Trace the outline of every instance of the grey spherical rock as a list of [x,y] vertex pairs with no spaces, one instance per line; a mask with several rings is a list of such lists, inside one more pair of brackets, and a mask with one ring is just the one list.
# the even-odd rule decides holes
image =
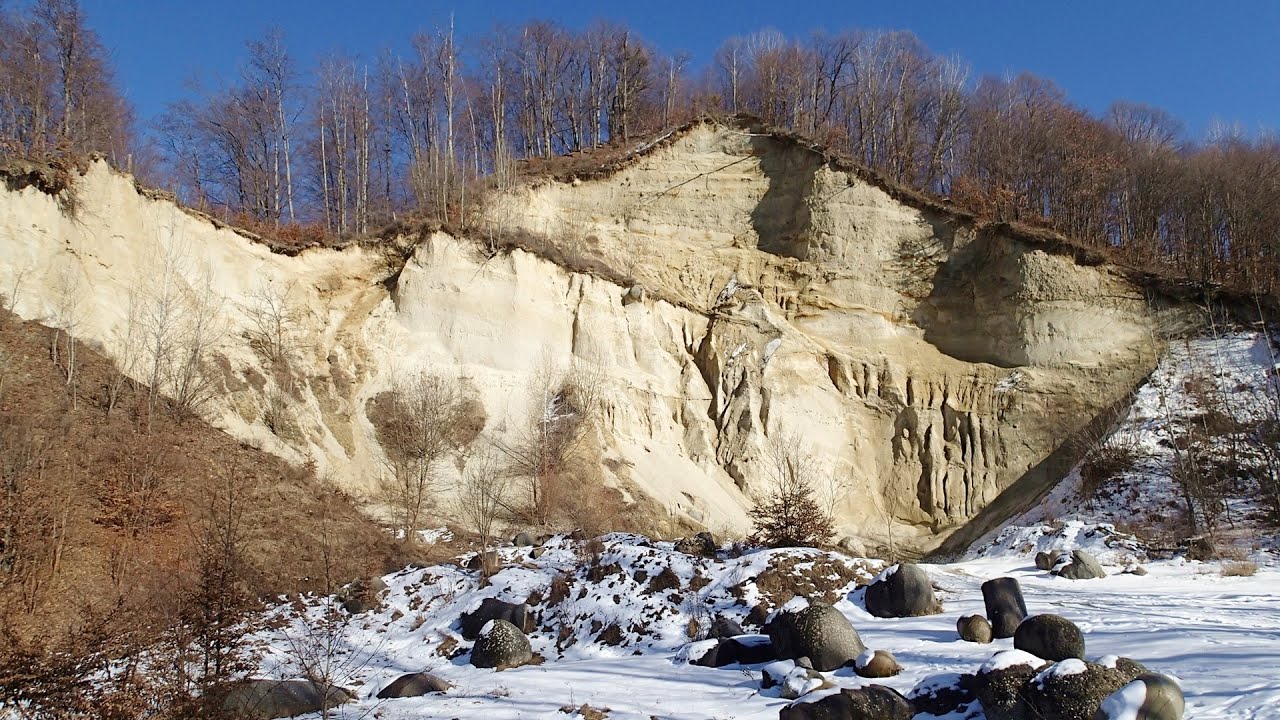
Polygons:
[[1051,614],[1044,614],[1027,618],[1017,628],[1014,638],[1014,647],[1049,661],[1059,661],[1071,658],[1083,659],[1085,655],[1085,640],[1082,632],[1074,623],[1063,617]]
[[1017,580],[1009,577],[1001,577],[984,582],[981,587],[983,595],[986,615],[992,627],[995,638],[1007,638],[1013,636],[1018,626],[1027,616],[1026,605]]
[[828,604],[813,603],[801,611],[779,613],[765,628],[779,659],[809,658],[814,669],[825,672],[841,667],[861,654],[866,648],[857,632],[845,616]]
[[902,668],[890,652],[883,650],[867,650],[860,654],[854,661],[854,669],[857,675],[867,678],[878,679],[892,677],[902,672]]
[[993,640],[993,628],[987,619],[979,614],[960,617],[957,622],[957,631],[961,638],[968,642],[983,644],[990,644]]
[[532,653],[529,641],[522,630],[506,620],[498,619],[489,622],[481,630],[471,653],[471,665],[480,668],[495,668],[499,670],[523,665],[532,659]]
[[874,616],[884,618],[916,617],[937,614],[941,609],[928,576],[919,566],[911,563],[904,563],[891,567],[882,573],[865,588],[864,600],[867,611]]
[[1069,558],[1059,558],[1052,571],[1053,574],[1063,578],[1075,580],[1094,579],[1106,577],[1106,572],[1094,556],[1084,550],[1076,549],[1071,554]]
[[417,697],[431,693],[444,693],[453,687],[451,683],[435,675],[423,672],[402,675],[384,688],[375,697],[382,699]]
[[492,598],[484,598],[481,603],[480,607],[475,610],[461,614],[461,633],[464,639],[473,640],[477,638],[481,630],[489,621],[499,619],[507,621],[524,632],[532,630],[533,620],[529,606],[523,603],[512,603]]
[[528,533],[523,531],[516,534],[513,538],[512,542],[515,547],[532,547],[535,543],[533,537]]
[[1144,674],[1105,698],[1091,720],[1124,720],[1130,718],[1140,718],[1144,720],[1182,720],[1185,710],[1185,700],[1180,686],[1174,678],[1160,674]]
[[223,698],[223,709],[234,716],[239,717],[268,719],[290,717],[332,709],[353,700],[355,695],[342,688],[304,680],[284,680],[250,679],[234,685]]

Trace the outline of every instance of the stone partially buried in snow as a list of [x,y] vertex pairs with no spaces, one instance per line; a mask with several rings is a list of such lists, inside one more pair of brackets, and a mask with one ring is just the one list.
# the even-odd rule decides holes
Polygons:
[[911,720],[915,715],[915,709],[911,702],[898,691],[882,685],[869,685],[855,689],[847,688],[828,693],[818,692],[807,695],[780,710],[779,720]]
[[904,563],[886,569],[866,587],[864,598],[866,610],[874,616],[884,618],[896,618],[926,616],[940,612],[941,607],[934,593],[931,580],[919,566],[911,563]]
[[992,626],[986,618],[980,615],[968,615],[957,619],[957,631],[961,638],[968,642],[983,644],[988,644],[992,642],[993,638]]
[[883,650],[866,650],[857,657],[854,662],[854,671],[861,677],[877,679],[895,676],[902,672],[902,668],[890,652]]
[[478,609],[461,614],[461,633],[464,638],[470,640],[476,639],[484,626],[490,621],[499,619],[507,621],[524,632],[532,630],[532,619],[528,605],[523,603],[512,603],[492,598],[485,598]]
[[1056,563],[1060,555],[1060,551],[1057,550],[1047,551],[1043,551],[1036,554],[1034,562],[1037,569],[1047,571],[1051,570]]
[[1072,551],[1071,556],[1059,558],[1052,571],[1054,575],[1073,580],[1096,579],[1106,577],[1106,573],[1096,558],[1091,554],[1083,550],[1077,549]]
[[1041,671],[1026,684],[1023,694],[1030,709],[1030,717],[1040,720],[1092,720],[1104,699],[1134,679],[1133,675],[1120,668],[1114,668],[1073,658],[1058,662]]
[[1009,577],[1001,577],[984,582],[981,587],[987,617],[990,622],[995,638],[1007,638],[1013,636],[1017,628],[1027,615],[1026,605],[1017,580]]
[[1071,658],[1083,659],[1085,655],[1085,641],[1082,631],[1068,619],[1054,614],[1043,614],[1027,618],[1019,625],[1014,636],[1014,647],[1046,660],[1059,661]]
[[754,664],[768,662],[777,659],[774,649],[769,637],[764,635],[741,635],[733,637],[720,639],[717,645],[692,662],[692,664],[705,667],[721,667],[732,664]]
[[707,637],[719,639],[733,637],[745,634],[740,624],[732,618],[722,615],[718,615],[710,626]]
[[416,697],[432,693],[444,693],[452,688],[452,684],[442,678],[425,672],[402,675],[377,693],[377,698],[382,699]]
[[1091,720],[1182,720],[1185,709],[1185,701],[1179,682],[1171,676],[1160,674],[1144,674],[1105,698]]
[[350,692],[337,686],[325,685],[306,680],[284,680],[250,679],[235,685],[223,699],[223,708],[234,716],[265,719],[291,717],[331,709],[355,699]]
[[473,648],[471,656],[471,665],[480,668],[495,668],[500,670],[520,666],[532,660],[532,650],[528,639],[520,628],[505,620],[497,619],[489,622],[482,628]]
[[785,659],[809,658],[814,669],[825,672],[841,667],[853,660],[866,649],[859,635],[845,616],[828,604],[814,603],[797,612],[781,612],[765,626],[765,631],[771,640],[778,658]]
[[351,614],[357,614],[377,609],[381,606],[381,593],[389,588],[387,584],[379,577],[374,576],[357,580],[344,587],[339,596],[343,607]]

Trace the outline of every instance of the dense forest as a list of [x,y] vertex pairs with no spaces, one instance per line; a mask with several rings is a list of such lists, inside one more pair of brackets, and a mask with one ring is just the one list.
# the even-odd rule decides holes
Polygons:
[[367,60],[336,51],[309,64],[291,55],[283,31],[271,28],[244,48],[241,65],[222,83],[195,88],[146,126],[136,121],[113,76],[109,55],[74,0],[40,0],[0,14],[0,151],[37,159],[66,158],[97,151],[149,183],[175,190],[185,203],[284,238],[310,239],[368,233],[404,213],[461,222],[481,182],[506,182],[519,159],[561,155],[645,137],[704,114],[751,113],[772,125],[800,132],[894,181],[945,197],[987,219],[1043,224],[1132,264],[1234,290],[1271,294],[1280,278],[1280,260],[1270,234],[1280,223],[1280,140],[1219,130],[1201,143],[1188,140],[1178,120],[1158,108],[1118,101],[1099,117],[1076,105],[1050,80],[1031,75],[975,77],[962,59],[933,55],[912,33],[852,30],[793,39],[769,30],[725,40],[713,57],[664,56],[625,26],[599,21],[580,30],[538,20],[463,40],[447,25],[412,36],[407,55],[385,52]]

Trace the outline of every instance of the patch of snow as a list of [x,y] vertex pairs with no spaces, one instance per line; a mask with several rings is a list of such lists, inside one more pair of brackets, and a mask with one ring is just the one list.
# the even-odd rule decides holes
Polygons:
[[1146,697],[1146,684],[1140,680],[1135,680],[1106,698],[1100,706],[1097,716],[1107,718],[1107,720],[1138,720],[1141,709]]
[[1087,671],[1087,666],[1084,661],[1076,658],[1069,658],[1053,664],[1048,667],[1035,676],[1034,681],[1038,687],[1043,688],[1046,681],[1050,679],[1083,673]]
[[981,665],[979,672],[985,674],[1020,666],[1026,666],[1037,668],[1044,664],[1044,660],[1032,654],[1022,650],[1012,649],[997,652]]
[[875,651],[871,649],[866,649],[855,658],[855,667],[860,670],[865,669],[870,662],[875,658]]

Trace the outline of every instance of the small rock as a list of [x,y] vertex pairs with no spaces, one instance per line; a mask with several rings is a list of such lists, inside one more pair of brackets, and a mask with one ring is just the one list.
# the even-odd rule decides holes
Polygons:
[[855,659],[854,664],[855,672],[861,677],[877,679],[895,676],[902,672],[902,668],[890,652],[882,650],[866,650]]
[[512,542],[515,547],[530,547],[535,544],[533,538],[526,532],[518,532],[513,538]]
[[325,685],[307,680],[283,680],[252,679],[234,684],[223,700],[223,708],[234,716],[267,719],[289,717],[333,709],[354,699],[354,695],[345,689],[331,685]]
[[992,643],[993,637],[992,626],[986,618],[980,615],[962,616],[957,622],[957,632],[964,641],[982,644]]
[[1014,638],[1014,647],[1043,659],[1051,661],[1060,661],[1072,658],[1082,660],[1085,655],[1085,639],[1080,629],[1068,619],[1054,614],[1044,614],[1027,618],[1017,628]]
[[1045,552],[1038,552],[1035,557],[1035,566],[1041,570],[1048,571],[1052,569],[1057,561],[1061,553],[1056,550]]
[[377,609],[381,606],[381,593],[389,588],[380,577],[375,576],[354,581],[345,587],[339,595],[343,608],[350,614],[358,614]]
[[450,682],[429,673],[421,672],[403,675],[398,678],[381,690],[376,697],[382,699],[416,697],[431,693],[445,693],[454,686]]
[[768,636],[762,635],[740,635],[735,637],[722,638],[716,646],[696,660],[691,664],[707,667],[721,667],[732,664],[757,664],[776,660],[777,656]]
[[1018,626],[1025,618],[1027,614],[1026,606],[1017,579],[1002,577],[986,581],[981,585],[987,617],[992,627],[995,638],[1007,638],[1013,636]]
[[637,284],[630,287],[624,295],[622,299],[622,303],[625,307],[638,302],[643,302],[645,296],[645,292],[642,286]]
[[731,618],[723,615],[720,615],[715,618],[710,627],[708,633],[708,637],[720,639],[744,635],[745,633],[740,624]]
[[705,531],[698,533],[690,538],[682,538],[675,541],[675,550],[684,554],[708,557],[714,557],[719,545],[711,533]]

